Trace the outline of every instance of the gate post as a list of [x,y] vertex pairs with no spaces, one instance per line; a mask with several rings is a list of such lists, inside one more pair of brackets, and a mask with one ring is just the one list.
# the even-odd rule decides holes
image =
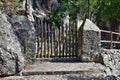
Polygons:
[[[100,43],[101,37],[101,32],[99,28],[93,23],[88,19],[86,19],[86,21],[83,27],[83,29],[79,30],[78,33],[78,49],[77,53],[78,51],[77,55],[80,60],[84,62],[87,62],[100,61],[98,60],[100,56],[99,54],[100,50],[100,46],[101,42]],[[83,21],[79,21],[79,22],[81,25]]]

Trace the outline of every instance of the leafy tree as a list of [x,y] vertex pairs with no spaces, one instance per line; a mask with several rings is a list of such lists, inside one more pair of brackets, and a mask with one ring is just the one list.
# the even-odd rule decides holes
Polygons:
[[[106,23],[106,22],[110,25],[109,29],[113,31],[119,31],[118,27],[119,29],[118,25],[119,27],[120,17],[120,0],[101,0],[100,6],[99,7],[96,13],[96,21],[98,25],[101,21],[102,22]],[[102,25],[100,26],[102,26],[106,25],[104,24]]]
[[99,6],[101,1],[97,0],[58,0],[58,7],[57,8],[53,8],[51,9],[50,18],[50,22],[51,22],[53,26],[57,26],[59,24],[57,23],[62,23],[63,14],[66,13],[70,16],[70,21],[74,21],[76,19],[77,15],[82,19],[84,19],[86,14],[87,18],[91,19],[91,18],[95,16],[95,13]]
[[[115,20],[120,21],[120,0],[102,0],[101,3],[101,4],[98,11],[98,15],[102,15],[101,16],[102,18],[106,18],[108,21]],[[98,17],[100,16],[96,16]]]

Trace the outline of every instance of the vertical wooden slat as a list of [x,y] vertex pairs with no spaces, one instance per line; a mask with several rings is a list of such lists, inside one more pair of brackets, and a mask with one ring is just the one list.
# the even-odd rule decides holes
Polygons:
[[52,28],[52,34],[53,32],[52,37],[52,58],[54,55],[54,28]]
[[55,29],[54,34],[54,56],[57,57],[57,53],[58,55],[57,50],[57,29],[55,27],[54,31]]
[[54,55],[54,28],[52,26],[52,58]]
[[47,43],[47,39],[46,41],[47,37],[47,27],[46,20],[44,20],[44,31],[45,29],[44,34],[44,40],[45,44],[44,42],[45,49],[44,47],[45,51],[44,49],[46,59],[47,57],[47,45],[46,47]]
[[68,49],[69,53],[69,57],[71,57],[71,53],[70,49],[71,43],[71,25],[70,23],[68,29],[69,27],[69,34],[68,32],[69,36],[69,45]]
[[53,55],[55,58],[55,29],[53,27]]
[[73,37],[72,39],[73,35],[72,36],[73,28],[72,30],[73,26],[73,22],[71,25],[71,37],[70,46],[71,44],[70,48],[71,58],[73,56],[72,49],[72,43]]
[[66,37],[65,42],[65,48],[66,46],[65,51],[65,57],[69,56],[68,55],[67,44],[68,32],[67,34],[68,30],[68,27],[66,23],[65,29],[66,27],[66,32],[65,33]]
[[52,26],[50,26],[50,48],[51,49],[50,52],[51,50],[50,54],[51,52],[50,56],[52,56]]
[[[38,57],[38,49],[39,51],[38,46],[38,41],[36,41],[36,57]],[[34,24],[36,31],[37,29],[36,30],[37,27],[37,18],[35,16],[35,26]],[[37,36],[37,30],[36,32],[36,38]]]
[[41,24],[40,25],[41,29],[40,27],[41,31],[41,42],[40,40],[41,47],[40,50],[41,48],[40,54],[41,52],[40,57],[43,57],[43,22],[41,18],[40,20]]
[[48,39],[47,37],[48,40],[47,41],[48,46],[47,44],[48,48],[48,57],[50,57],[50,48],[49,50],[50,42],[50,34],[49,36],[50,32],[50,27],[48,23],[47,24],[47,32],[48,30],[47,35]]
[[54,57],[56,57],[56,45],[55,34],[55,29],[54,27],[54,32],[53,37],[54,41],[53,39],[54,45],[54,49],[53,47],[54,51]]
[[72,24],[70,24],[70,38],[69,47],[70,51],[69,49],[70,57],[72,57],[72,52],[71,48],[72,44],[71,46],[72,42],[72,31],[71,27],[72,29]]
[[58,54],[59,52],[59,57],[61,57],[61,26],[59,29],[59,40],[58,38],[59,42],[58,46],[59,44],[59,50]]
[[45,38],[45,23],[43,18],[44,25],[43,26],[44,31],[43,29],[44,33],[43,31],[44,35],[44,57],[46,57],[46,50],[45,52],[46,48],[45,43],[46,45]]
[[74,42],[74,22],[72,25],[72,34],[71,32],[72,37],[71,42],[72,42],[71,46],[72,48],[71,49],[72,57],[74,57],[74,48],[73,44]]
[[72,25],[72,29],[71,36],[72,34],[71,44],[71,48],[72,58],[74,55],[74,45],[73,47],[74,39],[74,21]]
[[75,57],[75,41],[76,35],[75,37],[76,31],[75,32],[76,28],[75,30],[76,26],[76,23],[74,21],[74,28],[73,37],[74,35],[73,44],[73,57]]
[[60,54],[62,58],[63,54],[63,26],[61,26],[61,44],[60,49],[61,47],[61,53]]
[[75,34],[76,32],[75,44],[75,57],[77,57],[77,47],[78,41],[77,40],[78,34],[77,25],[77,21],[76,23],[76,27]]
[[60,38],[59,49],[59,53],[61,59],[62,55],[62,53],[61,55],[62,51],[62,27],[60,27],[60,32],[59,30],[60,34]]
[[42,34],[40,35],[42,35],[41,40],[41,46],[42,44],[41,49],[41,57],[43,57],[43,48],[44,44],[43,46],[44,40],[44,35],[43,31],[44,33],[43,24],[43,18],[41,18],[41,30]]
[[70,48],[71,58],[73,54],[72,51],[72,39],[73,35],[72,37],[72,32],[73,22],[71,25],[71,31],[70,36],[71,34],[70,41]]
[[59,56],[59,29],[57,29],[57,54],[56,52],[58,58]]
[[76,30],[77,26],[75,21],[74,24],[74,57],[76,57],[76,45],[77,33],[77,28]]
[[41,41],[42,37],[42,33],[41,29],[42,25],[41,27],[42,22],[41,24],[41,20],[40,18],[38,23],[39,27],[40,33],[39,35],[40,41],[39,42],[40,46],[39,50],[40,48],[39,53],[39,58],[41,58],[42,54],[42,39]]
[[37,52],[39,58],[40,56],[40,54],[39,49],[40,45],[39,41],[40,43],[39,38],[39,19],[37,17],[36,21],[37,25],[36,26],[37,30],[36,35],[37,33]]
[[59,55],[59,51],[58,53],[59,45],[58,47],[59,43],[59,29],[57,28],[55,28],[55,57],[58,57]]
[[64,32],[64,27],[62,25],[62,37],[63,35],[62,42],[62,57],[64,57],[64,48],[65,42],[64,44],[65,39]]
[[39,56],[37,57],[40,57],[40,26],[41,28],[40,23],[40,19],[37,19],[37,28],[38,32],[37,33],[38,37],[37,35],[38,39],[38,50],[39,48],[38,53]]
[[58,29],[58,57],[60,57],[60,29]]
[[110,45],[110,49],[114,48],[113,47],[113,42],[112,44],[113,38],[113,34],[111,30],[110,37],[110,42],[111,40]]

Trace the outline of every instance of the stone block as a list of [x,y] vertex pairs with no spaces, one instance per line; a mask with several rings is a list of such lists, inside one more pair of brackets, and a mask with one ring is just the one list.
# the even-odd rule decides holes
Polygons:
[[[78,48],[78,56],[80,59],[81,60],[87,62],[97,61],[95,60],[100,61],[95,58],[101,55],[99,55],[100,50],[100,46],[101,42],[100,43],[101,37],[101,32],[99,28],[92,22],[88,19],[86,19],[86,21],[83,27],[83,29],[79,30],[78,34],[83,34],[77,37],[80,37],[78,41],[78,45],[79,43]],[[80,21],[79,24],[82,24],[83,21]]]

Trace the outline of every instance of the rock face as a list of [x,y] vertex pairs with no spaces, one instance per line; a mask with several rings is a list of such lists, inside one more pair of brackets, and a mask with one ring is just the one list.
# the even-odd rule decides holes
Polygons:
[[19,72],[23,69],[24,63],[24,58],[21,51],[20,44],[17,37],[15,35],[12,28],[11,29],[11,25],[7,20],[6,16],[3,14],[1,14],[0,17],[0,76],[3,76],[15,74]]
[[[78,43],[79,44],[78,47],[79,52],[78,53],[78,58],[79,56],[81,60],[87,62],[95,61],[99,61],[98,58],[99,58],[100,46],[101,35],[100,34],[100,30],[95,24],[90,21],[91,20],[86,19],[86,21],[82,30],[79,30],[81,31],[77,33],[81,35],[80,36],[77,36],[82,38],[79,38]],[[79,24],[82,24],[83,21],[80,21]],[[82,35],[80,34],[84,34]]]
[[103,62],[106,68],[106,70],[105,68],[106,75],[112,75],[116,76],[120,75],[120,50],[111,49],[107,50],[106,49],[102,49],[101,51],[102,59],[103,57]]
[[25,10],[27,16],[30,21],[35,21],[33,17],[33,15],[36,16],[42,17],[46,17],[49,12],[51,9],[52,8],[58,8],[58,0],[20,0],[23,4],[22,8],[23,6],[23,10]]
[[22,52],[26,54],[24,55],[28,57],[26,58],[30,58],[31,61],[30,62],[31,64],[32,60],[36,59],[35,58],[36,45],[35,42],[35,30],[33,24],[26,18],[28,17],[22,16],[14,16],[16,15],[9,17],[8,19],[11,24],[12,24],[12,27],[14,31],[18,37],[20,44],[21,42],[22,48]]

